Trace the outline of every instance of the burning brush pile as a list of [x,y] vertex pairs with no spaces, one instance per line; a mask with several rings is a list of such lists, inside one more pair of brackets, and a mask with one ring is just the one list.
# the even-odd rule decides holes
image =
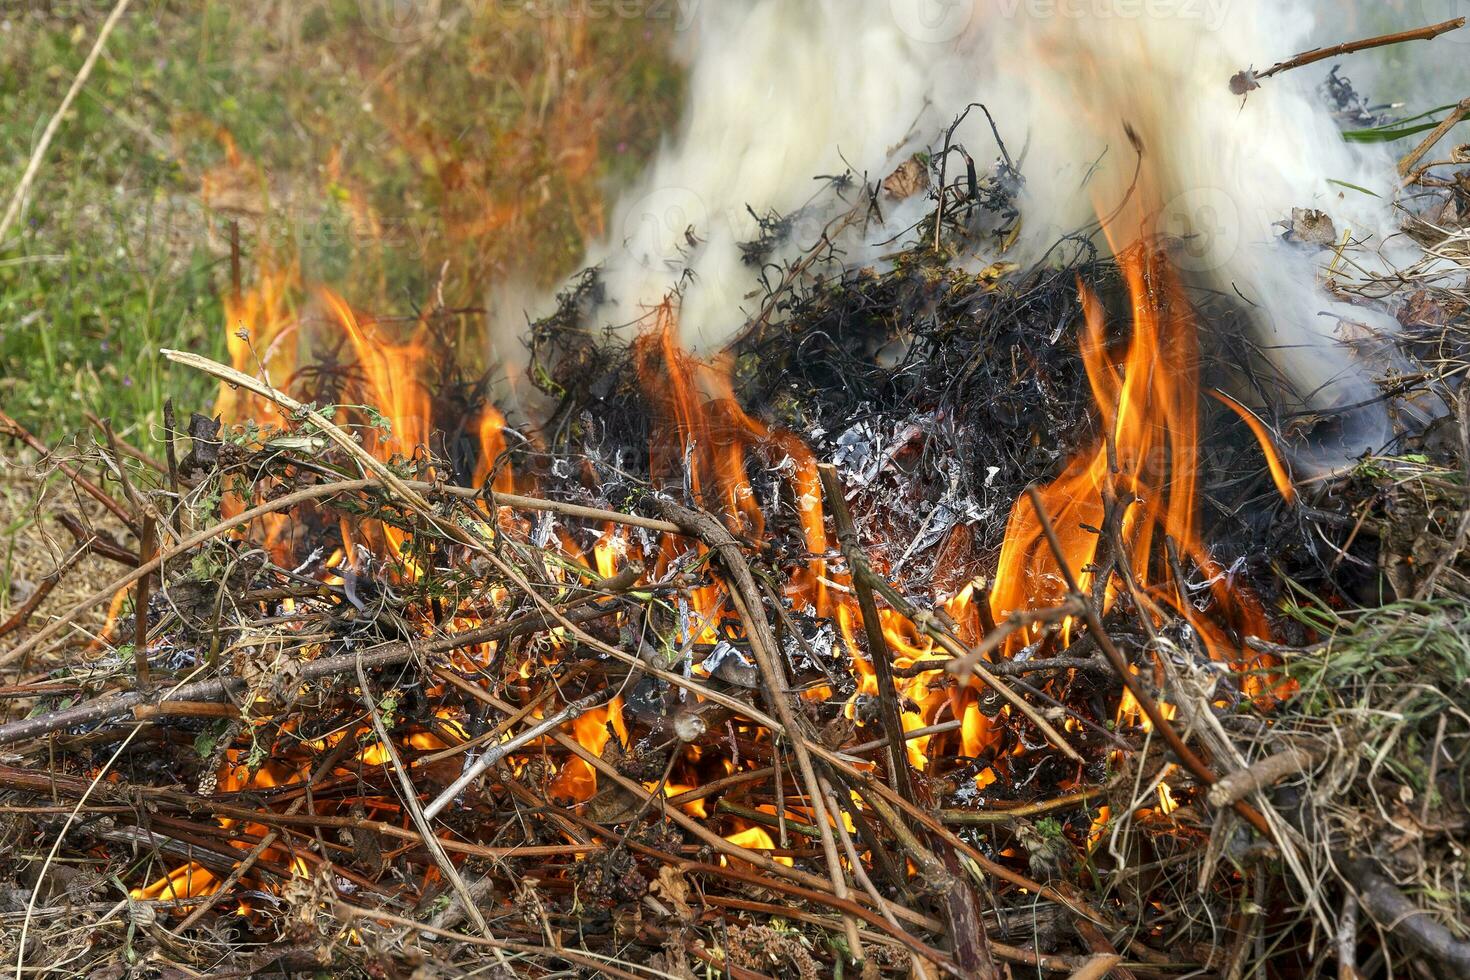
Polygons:
[[[934,201],[915,245],[876,268],[845,268],[827,237],[773,281],[756,317],[718,359],[695,359],[677,343],[677,304],[659,307],[632,341],[585,329],[602,285],[591,271],[531,330],[531,380],[549,405],[540,424],[510,427],[479,386],[436,376],[440,313],[426,312],[410,334],[321,295],[341,359],[301,359],[291,275],[268,269],[230,302],[232,367],[173,350],[163,356],[221,380],[220,403],[137,448],[110,438],[65,460],[31,444],[130,531],[136,547],[80,525],[68,560],[3,627],[11,720],[1,724],[6,954],[23,969],[97,975],[644,976],[1300,976],[1409,967],[1437,977],[1469,971],[1463,770],[1470,750],[1465,415],[1453,381],[1470,347],[1464,293],[1402,275],[1377,292],[1343,278],[1341,295],[1399,316],[1399,337],[1359,336],[1364,355],[1416,366],[1385,380],[1385,396],[1458,407],[1376,456],[1312,479],[1290,472],[1290,442],[1320,439],[1333,420],[1249,408],[1222,390],[1280,390],[1246,340],[1234,298],[1193,294],[1173,272],[1174,241],[1135,227],[1104,256],[1079,236],[1040,264],[965,270],[949,246],[982,213],[1012,222],[1008,159],[986,178],[913,163]],[[107,564],[116,580],[66,609],[46,599],[82,561]],[[853,181],[851,221],[864,221],[881,192]]]

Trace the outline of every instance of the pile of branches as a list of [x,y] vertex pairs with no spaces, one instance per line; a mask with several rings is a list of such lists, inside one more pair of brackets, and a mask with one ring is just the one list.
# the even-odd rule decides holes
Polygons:
[[[993,565],[1010,503],[1095,438],[1073,337],[1079,279],[1106,296],[1117,271],[1082,246],[1062,268],[958,270],[941,244],[1012,220],[1008,159],[987,179],[930,173],[936,206],[920,245],[883,271],[837,269],[828,243],[785,269],[731,354],[740,405],[768,436],[743,459],[767,527],[754,536],[686,472],[656,480],[646,449],[661,427],[636,376],[637,347],[588,334],[580,320],[596,278],[533,330],[534,378],[558,403],[541,435],[514,445],[481,486],[455,485],[470,460],[375,455],[372,412],[297,399],[196,355],[165,353],[262,399],[270,424],[166,423],[160,445],[130,446],[115,434],[63,460],[6,416],[0,425],[114,517],[130,542],[75,524],[72,552],[0,628],[9,719],[0,724],[0,951],[22,970],[121,976],[248,976],[311,971],[370,976],[907,976],[1242,977],[1266,965],[1305,975],[1360,963],[1365,973],[1422,953],[1448,972],[1470,970],[1461,922],[1462,779],[1470,737],[1462,632],[1470,575],[1464,412],[1305,494],[1297,507],[1245,505],[1270,493],[1265,467],[1235,414],[1209,410],[1203,438],[1227,449],[1221,475],[1203,484],[1212,541],[1264,551],[1234,565],[1272,605],[1279,642],[1253,641],[1275,695],[1242,698],[1247,673],[1213,659],[1195,629],[1129,591],[1138,574],[1121,548],[1103,547],[1090,589],[1067,575],[1057,604],[994,623],[978,588],[978,628],[952,618],[941,603]],[[1406,298],[1406,280],[1360,299],[1400,315],[1422,392],[1454,404],[1467,332],[1463,291],[1436,285]],[[816,553],[789,491],[794,433],[814,458],[826,548]],[[902,690],[914,676],[970,712],[913,729]],[[56,609],[56,583],[87,564],[113,572],[93,594]],[[804,573],[839,596],[840,613],[821,617],[788,586]],[[957,751],[966,720],[995,732],[978,757]],[[998,655],[1009,636],[1039,627],[1047,637],[1012,659]],[[1045,544],[1068,569],[1043,499],[1036,498]],[[893,650],[882,623],[899,623],[919,657]],[[1114,540],[1124,506],[1111,500],[1099,536]],[[522,494],[494,489],[507,463]],[[1252,359],[1225,348],[1207,353],[1239,367]],[[929,738],[922,769],[906,746]],[[81,626],[112,604],[101,631]]]
[[[975,638],[872,568],[833,466],[821,470],[834,541],[827,573],[854,596],[865,626],[892,609],[932,644],[934,684],[980,687],[985,712],[1007,731],[995,755],[916,772],[898,745],[929,732],[904,732],[884,635],[869,628],[860,641],[879,678],[877,698],[855,716],[846,711],[855,665],[781,593],[778,557],[678,491],[619,488],[620,510],[445,484],[428,456],[380,462],[338,418],[196,356],[169,356],[250,389],[278,406],[280,425],[227,430],[196,416],[188,442],[165,441],[165,465],[115,439],[65,466],[78,488],[104,502],[143,543],[134,553],[96,533],[79,538],[76,553],[129,568],[94,595],[33,628],[23,616],[4,661],[25,679],[6,690],[27,716],[0,726],[10,849],[9,950],[29,968],[109,972],[210,970],[243,975],[323,969],[380,976],[487,968],[515,974],[688,975],[707,966],[735,976],[829,975],[841,965],[873,975],[998,975],[1006,963],[1059,975],[1123,970],[1163,976],[1244,968],[1271,902],[1259,900],[1280,822],[1263,816],[1239,790],[1208,804],[1223,775],[1202,757],[1232,758],[1209,734],[1211,686],[1188,687],[1209,657],[1176,628],[1165,658],[1123,603],[1103,621],[1095,596],[1071,581],[1064,605],[1034,618],[1086,622],[1085,638],[1056,658],[995,662],[983,655],[1018,624],[991,624]],[[713,584],[728,601],[723,660],[680,628],[696,592]],[[644,556],[678,553],[660,577],[632,559],[602,575],[589,558],[614,528]],[[317,549],[288,566],[263,547],[271,520],[318,529]],[[123,591],[134,605],[98,639],[69,632],[70,623]],[[1114,731],[1108,723],[1127,695],[1149,722]],[[972,777],[989,763],[1006,777],[979,796]],[[1149,805],[1167,779],[1179,809]],[[607,712],[613,697],[624,702],[622,727]],[[799,694],[820,683],[832,693],[819,701]],[[89,942],[68,944],[82,915]],[[1068,677],[1065,705],[1046,690]],[[119,497],[85,474],[108,473]],[[351,554],[329,563],[333,543]]]
[[[120,500],[70,462],[78,488],[108,502],[143,542],[135,554],[90,534],[76,550],[129,568],[91,597],[31,627],[2,656],[22,679],[6,692],[26,715],[0,726],[11,908],[5,915],[8,951],[30,970],[262,973],[326,969],[380,976],[487,969],[514,974],[689,975],[707,967],[741,978],[858,969],[869,975],[998,976],[1006,963],[1059,975],[1139,969],[1160,976],[1226,968],[1241,957],[1234,934],[1206,924],[1240,903],[1241,876],[1217,855],[1197,895],[1160,901],[1169,873],[1117,887],[1113,877],[1200,859],[1210,838],[1202,790],[1218,778],[1159,704],[1136,629],[1102,620],[1094,599],[1073,584],[1063,608],[1035,618],[1089,623],[1088,654],[993,664],[956,625],[874,572],[847,512],[836,469],[821,470],[835,541],[828,575],[853,594],[867,626],[882,603],[932,643],[934,684],[980,688],[984,711],[1006,732],[994,759],[960,760],[919,773],[899,745],[929,732],[904,732],[883,634],[864,632],[879,688],[869,708],[850,718],[838,673],[856,673],[840,643],[814,650],[820,629],[782,594],[771,554],[680,494],[647,489],[621,511],[445,484],[427,456],[380,462],[345,425],[254,380],[189,354],[168,354],[273,401],[282,424],[223,432],[203,417],[155,471],[115,440],[92,457],[121,486]],[[261,546],[272,519],[323,529],[320,548],[289,567]],[[632,559],[601,575],[588,557],[615,532],[641,542],[639,555],[677,554],[658,577]],[[727,603],[715,650],[680,627],[697,591],[714,585]],[[97,639],[69,631],[77,617],[128,589],[134,605]],[[1094,829],[1103,807],[1137,816],[1125,838],[1099,850]],[[1152,729],[1108,730],[1126,687]],[[1180,766],[1170,781],[1182,808],[1139,807]],[[1007,777],[979,797],[972,778],[988,762]],[[329,564],[330,528],[346,526],[349,556]],[[1049,678],[1070,677],[1068,705],[1045,693]],[[1251,805],[1234,802],[1246,821],[1269,831]],[[815,700],[800,692],[825,682],[833,693]],[[1128,866],[1104,871],[1107,852]]]

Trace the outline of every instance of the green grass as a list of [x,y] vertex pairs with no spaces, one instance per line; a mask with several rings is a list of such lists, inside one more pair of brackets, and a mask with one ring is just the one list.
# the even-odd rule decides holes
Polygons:
[[[218,310],[211,296],[210,257],[199,250],[157,246],[157,232],[176,223],[186,189],[179,168],[158,153],[143,151],[134,135],[113,123],[103,101],[124,82],[115,64],[102,66],[61,131],[31,202],[21,234],[0,251],[0,399],[10,413],[50,430],[75,428],[83,406],[128,419],[146,415],[160,401],[162,377],[150,352],[160,337],[171,336],[209,354],[217,349],[203,326],[219,322]],[[40,107],[55,104],[86,51],[86,37],[73,38],[63,23],[34,23],[24,18],[12,24],[0,49],[5,87],[0,92],[0,138],[11,151],[0,174],[7,198],[19,175],[34,136],[46,118]],[[148,31],[127,26],[115,40],[144,49]]]
[[[394,32],[363,19],[376,7],[356,0],[205,2],[135,0],[50,149],[21,226],[0,247],[0,406],[53,441],[81,427],[83,409],[114,418],[125,434],[159,421],[162,400],[171,394],[183,410],[210,406],[213,387],[202,378],[166,368],[155,354],[160,345],[224,356],[221,295],[230,285],[229,221],[240,221],[244,279],[267,254],[299,263],[306,281],[330,285],[367,310],[401,314],[427,302],[444,267],[444,293],[450,305],[479,305],[492,285],[509,279],[543,288],[571,270],[586,236],[601,233],[606,193],[639,168],[675,115],[681,80],[664,55],[671,23],[609,16],[547,22],[513,4],[442,4],[445,22]],[[111,3],[7,5],[0,45],[0,191],[8,200],[38,135],[80,66]],[[202,186],[227,160],[220,132],[229,132],[245,160],[233,175],[259,170],[262,179],[204,206]]]

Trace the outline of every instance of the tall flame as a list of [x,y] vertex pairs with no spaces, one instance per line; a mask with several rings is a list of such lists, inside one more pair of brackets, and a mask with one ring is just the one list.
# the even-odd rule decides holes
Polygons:
[[417,449],[428,445],[431,421],[431,397],[420,373],[429,360],[425,326],[421,323],[407,341],[396,343],[363,327],[351,307],[336,293],[324,289],[321,293],[323,301],[349,338],[364,377],[360,392],[366,403],[383,414],[390,424],[389,432],[372,431],[365,438],[370,450],[381,456],[396,454],[411,456]]
[[[1179,280],[1143,236],[1133,248],[1116,249],[1130,302],[1128,332],[1110,331],[1102,300],[1080,284],[1083,316],[1082,358],[1099,418],[1099,435],[1041,494],[1061,538],[1061,562],[1108,606],[1127,593],[1147,616],[1171,610],[1194,626],[1215,658],[1240,661],[1238,635],[1266,633],[1265,618],[1253,594],[1233,585],[1202,543],[1198,512],[1200,348],[1193,315]],[[857,689],[845,706],[849,719],[867,718],[863,701],[879,694],[872,657],[887,656],[896,669],[903,730],[939,727],[905,742],[909,761],[918,770],[957,749],[973,761],[993,758],[1007,733],[1007,709],[986,713],[975,688],[956,684],[942,669],[946,655],[920,627],[891,608],[878,609],[884,649],[870,650],[848,574],[827,567],[829,543],[815,455],[800,437],[748,415],[736,398],[726,362],[697,360],[679,347],[672,304],[657,309],[654,330],[634,342],[633,361],[650,413],[649,474],[655,487],[683,487],[739,537],[765,544],[789,530],[772,553],[792,555],[783,571],[785,598],[795,608],[836,622]],[[389,338],[335,293],[323,289],[320,301],[356,355],[357,371],[345,398],[383,413],[391,429],[364,428],[364,446],[380,459],[415,456],[431,443],[433,400],[426,378],[434,348],[424,319],[402,339]],[[997,622],[1013,612],[1053,607],[1065,598],[1064,577],[1027,497],[1011,509],[994,587],[985,600],[973,581],[942,604],[962,641],[981,640],[984,601]],[[235,366],[284,386],[296,370],[297,323],[290,298],[301,286],[294,272],[265,270],[254,287],[225,301],[231,327],[244,326],[250,341],[230,336],[230,354]],[[704,556],[702,546],[667,535],[649,557],[623,527],[605,524],[595,542],[568,523],[553,531],[566,562],[547,564],[550,575],[610,578],[634,555],[652,558],[651,579],[666,579],[675,564]],[[678,647],[713,644],[740,630],[719,576],[709,576],[679,599]],[[473,480],[503,494],[516,490],[518,479],[506,462],[505,418],[489,405],[465,424],[481,444]],[[702,752],[732,773],[741,765],[738,743],[763,737],[737,721],[726,723],[731,755],[717,760],[714,745],[687,745],[659,786],[666,796],[697,785],[719,766],[700,767]],[[231,748],[219,775],[222,789],[264,788],[302,781],[309,770],[309,752],[248,770]],[[631,740],[619,697],[570,721],[571,737],[600,757]],[[550,796],[583,804],[598,792],[598,771],[575,757],[547,772]],[[138,892],[147,897],[208,894],[220,882],[201,865],[186,864]],[[351,526],[342,520],[343,551],[330,564],[350,564],[358,541],[402,554],[408,534],[389,526]],[[437,728],[404,736],[403,748],[426,753],[467,737],[450,710]],[[494,590],[447,613],[456,627],[471,628],[503,611],[504,590]],[[219,411],[230,421],[273,421],[273,408],[242,393],[221,391]],[[528,654],[503,695],[531,706],[540,676]],[[775,847],[767,829],[738,823],[728,839],[757,850]],[[380,768],[390,762],[389,746],[370,740],[355,757],[358,765]],[[503,651],[487,644],[455,653],[467,668],[481,669]],[[1208,603],[1200,604],[1180,572],[1184,567],[1207,582]],[[1004,776],[1003,759],[972,774],[980,787]],[[1017,632],[1005,653],[1042,638],[1041,626]],[[509,527],[520,518],[487,502],[490,519]],[[1232,403],[1270,454],[1263,425]],[[759,471],[779,476],[774,484],[751,480],[756,462]],[[1271,456],[1278,485],[1289,488],[1284,468]],[[832,686],[807,690],[813,699],[832,697]],[[276,847],[264,857],[284,865],[287,852]],[[527,748],[527,759],[548,744],[544,739]],[[1101,565],[1121,570],[1098,581]],[[967,536],[957,535],[956,549],[969,549]],[[1160,807],[1174,805],[1165,786]],[[368,729],[335,737],[368,737]]]
[[[1199,422],[1199,342],[1192,310],[1177,277],[1157,252],[1144,241],[1116,251],[1130,300],[1131,330],[1122,349],[1108,337],[1103,304],[1095,294],[1080,285],[1085,326],[1081,353],[1100,421],[1100,434],[1092,447],[1071,460],[1060,476],[1041,491],[1041,498],[1055,526],[1068,568],[1085,591],[1094,588],[1097,568],[1114,548],[1119,569],[1134,576],[1145,616],[1167,607],[1195,626],[1215,659],[1232,659],[1238,648],[1216,623],[1224,621],[1238,633],[1269,634],[1263,611],[1250,591],[1234,586],[1206,549],[1198,528]],[[1011,509],[990,608],[997,621],[1015,612],[1056,606],[1067,590],[1029,497],[1022,496]],[[1167,557],[1166,539],[1181,560],[1189,560],[1208,582],[1214,606],[1210,619],[1200,613]],[[1035,625],[1012,636],[1011,651],[1038,639],[1043,629]],[[1122,583],[1115,575],[1104,585],[1103,606],[1111,606]],[[1108,501],[1113,501],[1113,527],[1108,527]]]
[[678,343],[673,308],[667,301],[658,309],[655,328],[634,342],[634,361],[640,380],[652,406],[655,423],[649,447],[650,476],[655,485],[672,486],[686,480],[698,504],[723,518],[732,531],[759,541],[765,536],[766,518],[759,505],[747,471],[747,455],[756,452],[766,455],[773,469],[787,473],[785,489],[798,518],[808,560],[789,583],[788,594],[822,615],[830,614],[823,558],[827,543],[816,458],[808,446],[793,433],[771,428],[743,411],[736,398],[725,363],[704,363],[685,352]]
[[[290,301],[292,292],[300,284],[295,269],[265,263],[260,270],[257,281],[251,288],[227,292],[223,300],[226,340],[231,364],[239,372],[253,376],[262,376],[275,387],[282,387],[289,382],[297,367],[297,320]],[[214,411],[229,423],[251,420],[263,426],[279,419],[273,407],[267,400],[244,389],[222,386]]]

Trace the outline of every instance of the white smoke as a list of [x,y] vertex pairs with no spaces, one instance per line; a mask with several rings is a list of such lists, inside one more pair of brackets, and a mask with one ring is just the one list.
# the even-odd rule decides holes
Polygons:
[[[804,216],[771,260],[791,259],[811,245],[840,202],[816,177],[848,170],[877,180],[917,149],[936,148],[948,123],[971,101],[987,104],[1025,179],[1023,236],[1008,258],[1026,261],[1128,199],[1138,166],[1125,126],[1139,137],[1161,210],[1155,229],[1186,239],[1180,264],[1193,283],[1240,295],[1255,306],[1260,338],[1284,372],[1320,407],[1354,401],[1367,390],[1331,335],[1341,311],[1317,285],[1321,257],[1287,248],[1276,225],[1296,207],[1320,208],[1357,239],[1380,241],[1390,222],[1393,168],[1384,151],[1345,144],[1315,89],[1327,66],[1283,73],[1243,99],[1229,92],[1230,76],[1251,64],[1259,69],[1324,40],[1311,12],[1317,5],[1341,12],[1343,4],[1283,4],[1276,0],[718,0],[682,0],[691,20],[679,43],[689,66],[688,100],[682,125],[614,211],[609,238],[590,247],[586,263],[603,265],[610,306],[598,312],[605,323],[635,323],[677,287],[684,343],[697,350],[717,349],[760,307],[759,270],[743,263],[739,244],[758,237],[757,223],[746,208]],[[844,245],[855,262],[896,248],[889,240],[916,216],[911,206]],[[998,152],[984,116],[976,111],[955,134],[983,168]],[[1347,183],[1369,189],[1380,197],[1344,189]]]

